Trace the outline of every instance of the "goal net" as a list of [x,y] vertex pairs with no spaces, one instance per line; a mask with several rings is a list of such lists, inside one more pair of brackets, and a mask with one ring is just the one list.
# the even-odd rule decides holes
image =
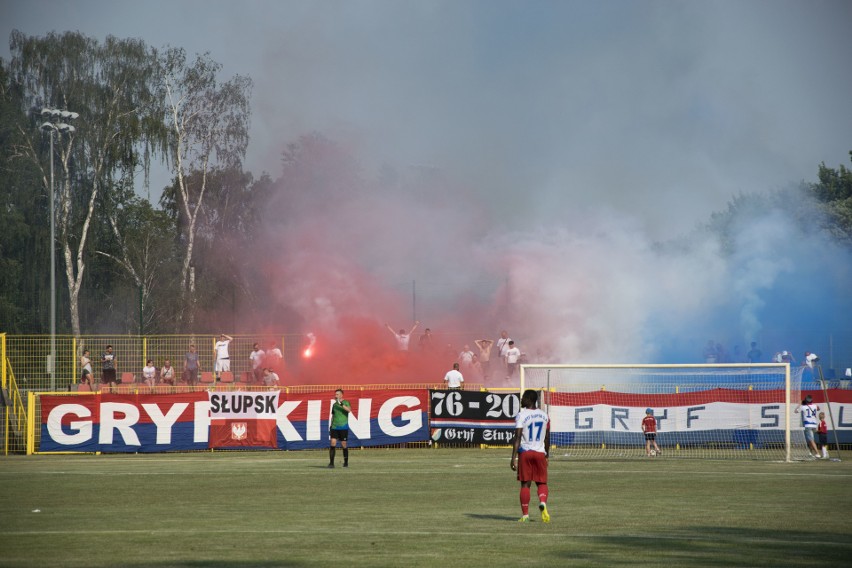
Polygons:
[[797,409],[800,400],[802,368],[792,369],[786,364],[644,365],[521,365],[521,389],[543,390],[543,406],[551,418],[552,457],[609,458],[646,457],[646,450],[642,422],[650,408],[656,421],[656,440],[662,456],[705,458],[786,460],[805,459],[809,457]]

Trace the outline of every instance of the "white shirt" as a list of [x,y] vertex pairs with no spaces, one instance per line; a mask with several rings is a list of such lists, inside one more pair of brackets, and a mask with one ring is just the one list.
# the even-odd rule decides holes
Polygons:
[[282,352],[276,347],[274,347],[268,351],[267,356],[270,362],[270,365],[274,366],[278,365],[283,357]]
[[815,362],[818,358],[817,354],[812,353],[806,356],[806,363],[809,368],[813,369],[814,367]]
[[530,409],[524,408],[517,415],[515,421],[515,427],[522,430],[522,435],[519,447],[519,452],[528,451],[536,451],[542,453],[546,453],[545,444],[545,436],[547,431],[548,417],[546,413],[540,409]]
[[812,429],[816,429],[818,425],[818,417],[819,407],[812,403],[807,405],[801,405],[799,408],[804,428]]
[[217,359],[229,359],[229,354],[228,347],[230,340],[222,340],[217,342],[215,345],[215,349],[217,353]]
[[467,351],[463,351],[460,353],[458,358],[460,363],[464,365],[468,365],[472,364],[474,353],[469,350]]
[[452,369],[445,374],[444,380],[449,388],[459,388],[464,381],[462,374],[458,370]]
[[170,367],[163,366],[160,373],[161,380],[170,380],[174,379],[174,366],[168,366]]
[[153,366],[145,366],[142,371],[143,378],[146,380],[154,380],[156,373],[156,368]]
[[274,386],[279,384],[280,380],[278,375],[274,372],[270,372],[269,374],[263,377],[263,381],[266,386]]
[[410,336],[409,334],[404,334],[394,333],[397,343],[398,350],[403,351],[408,351],[409,348]]
[[496,344],[500,357],[505,357],[509,347],[508,346],[509,341],[511,341],[511,338],[499,338],[496,343]]
[[257,349],[259,350],[252,351],[249,358],[250,358],[252,365],[252,369],[256,370],[261,367],[263,358],[265,354],[263,350]]
[[516,347],[511,347],[513,348],[507,350],[505,355],[507,363],[513,364],[517,363],[519,359],[521,354],[520,350]]

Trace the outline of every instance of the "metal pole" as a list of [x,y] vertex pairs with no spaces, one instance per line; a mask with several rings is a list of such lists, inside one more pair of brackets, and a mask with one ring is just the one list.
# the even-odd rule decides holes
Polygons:
[[51,337],[50,344],[50,383],[51,391],[55,391],[56,347],[56,285],[55,262],[55,200],[54,177],[54,131],[52,128],[50,131],[50,285],[51,289],[50,300],[50,333]]
[[143,288],[140,284],[139,289],[139,335],[142,336],[144,335],[143,306]]
[[818,362],[815,367],[818,371],[819,379],[824,395],[825,402],[828,412],[834,439],[837,450],[838,462],[840,458],[840,446],[837,431],[834,420],[827,389],[827,385],[821,366]]

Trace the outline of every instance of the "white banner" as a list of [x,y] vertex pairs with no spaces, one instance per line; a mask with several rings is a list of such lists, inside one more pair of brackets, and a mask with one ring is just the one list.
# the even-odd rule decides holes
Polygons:
[[[710,402],[696,405],[653,409],[658,432],[676,432],[745,429],[785,429],[784,403],[743,404],[739,403]],[[551,428],[552,432],[582,432],[586,431],[641,432],[641,424],[645,414],[646,407],[630,407],[599,404],[579,407],[559,406],[550,406]],[[798,416],[794,414],[791,419],[791,428],[799,427]]]
[[262,393],[252,393],[241,391],[219,392],[208,392],[210,405],[210,420],[241,419],[267,419],[276,420],[278,413],[278,400],[280,392],[276,390]]

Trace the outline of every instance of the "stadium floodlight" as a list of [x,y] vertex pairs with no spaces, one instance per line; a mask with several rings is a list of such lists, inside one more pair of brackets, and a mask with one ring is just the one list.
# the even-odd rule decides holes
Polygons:
[[50,358],[48,366],[51,391],[55,390],[56,372],[56,290],[55,255],[55,195],[54,172],[54,136],[56,132],[72,134],[76,130],[73,126],[63,121],[73,120],[80,116],[76,112],[45,107],[38,112],[45,121],[40,127],[42,131],[49,132],[50,138],[50,267],[50,285],[51,289],[50,298]]

